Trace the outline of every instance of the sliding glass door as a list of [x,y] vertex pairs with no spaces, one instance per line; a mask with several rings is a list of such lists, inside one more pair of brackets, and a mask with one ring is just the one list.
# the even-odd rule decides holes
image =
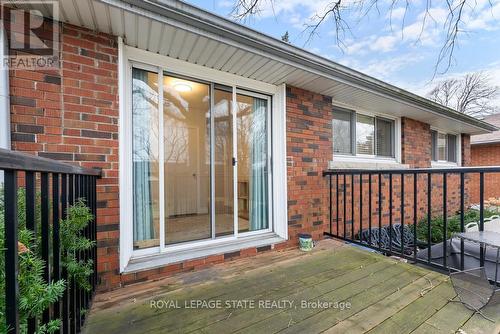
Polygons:
[[162,249],[175,244],[243,235],[248,232],[270,230],[270,126],[270,98],[264,95],[235,88],[164,73],[133,68],[132,107],[133,125],[134,249],[158,247]]
[[169,244],[210,238],[211,230],[210,207],[211,207],[210,184],[210,85],[206,84],[164,75],[163,84],[164,146],[164,184],[165,194],[164,198],[165,218],[165,243]]
[[239,218],[238,228],[240,233],[244,232],[261,230],[269,228],[269,210],[268,203],[269,193],[268,156],[268,100],[260,97],[250,95],[250,92],[237,93],[237,119],[236,123],[237,133],[237,149],[238,171],[237,185],[238,189],[238,214]]

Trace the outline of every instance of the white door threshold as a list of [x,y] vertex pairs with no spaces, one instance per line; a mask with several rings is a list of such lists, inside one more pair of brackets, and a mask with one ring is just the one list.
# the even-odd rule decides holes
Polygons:
[[188,249],[176,250],[170,250],[166,249],[163,253],[131,259],[123,272],[127,274],[147,270],[163,267],[167,265],[193,259],[206,257],[212,255],[221,254],[238,251],[238,250],[256,247],[262,247],[287,241],[274,233],[266,233],[237,239],[229,240],[226,242],[219,242],[212,245],[194,245]]

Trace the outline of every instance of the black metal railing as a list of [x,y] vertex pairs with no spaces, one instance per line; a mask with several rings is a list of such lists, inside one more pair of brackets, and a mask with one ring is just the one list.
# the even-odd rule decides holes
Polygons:
[[[468,259],[475,256],[465,248],[476,247],[478,264],[484,267],[486,255],[484,249],[478,245],[472,246],[457,240],[457,244],[450,244],[451,229],[448,224],[451,216],[459,220],[459,228],[455,224],[453,232],[465,232],[467,210],[474,204],[478,213],[478,230],[483,232],[485,221],[485,175],[500,176],[500,167],[454,167],[445,168],[386,169],[382,170],[354,169],[333,169],[324,171],[323,176],[329,179],[329,231],[323,234],[380,251],[387,255],[395,255],[415,262],[446,270],[462,270],[470,264]],[[433,222],[437,216],[441,219],[438,232]],[[433,237],[442,233],[441,242],[433,242]],[[479,193],[471,194],[473,188]],[[477,200],[472,200],[473,195]]]
[[[18,256],[18,193],[19,183],[23,183],[25,190],[25,206],[26,228],[41,238],[41,255],[45,265],[43,274],[45,282],[53,282],[63,279],[68,283],[68,274],[61,263],[60,220],[67,218],[67,209],[79,199],[83,200],[95,218],[83,231],[83,235],[89,240],[96,241],[97,237],[96,223],[97,203],[96,183],[101,174],[100,170],[83,168],[31,155],[0,149],[0,177],[3,177],[5,238],[5,274],[5,313],[6,323],[9,333],[18,333],[20,329],[19,317]],[[41,320],[45,323],[52,319],[61,319],[62,323],[61,329],[62,333],[78,333],[86,316],[82,310],[89,308],[98,282],[97,271],[97,247],[77,253],[77,259],[85,261],[93,259],[93,273],[89,279],[91,292],[81,288],[74,281],[66,287],[63,297],[45,310],[41,319],[32,319],[28,319],[28,333],[36,333],[37,323]],[[37,194],[39,194],[40,213],[36,212],[37,208]],[[38,213],[40,217],[40,224],[36,224]]]

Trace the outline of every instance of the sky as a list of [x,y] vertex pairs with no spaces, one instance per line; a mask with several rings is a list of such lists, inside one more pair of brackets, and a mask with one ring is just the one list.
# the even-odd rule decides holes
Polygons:
[[[425,16],[427,0],[409,0],[410,6],[405,12],[405,0],[396,0],[391,12],[389,5],[394,0],[379,0],[379,9],[373,8],[368,14],[360,15],[358,10],[348,10],[346,18],[350,29],[342,39],[343,46],[339,47],[336,37],[334,22],[325,20],[314,36],[304,31],[306,24],[311,22],[316,14],[323,12],[333,0],[261,0],[262,4],[261,10],[250,18],[239,22],[260,32],[279,38],[288,31],[289,39],[292,44],[339,63],[417,94],[425,96],[436,83],[446,78],[462,76],[467,73],[483,71],[491,78],[491,84],[500,87],[500,0],[469,0],[462,14],[464,24],[461,28],[451,67],[443,74],[444,65],[437,72],[435,68],[437,59],[445,38],[444,26],[449,12],[445,7],[446,1],[431,1],[432,9]],[[187,2],[230,19],[233,7],[237,0],[188,0]],[[344,0],[343,4],[355,3],[357,0]],[[500,96],[493,102],[500,107]]]

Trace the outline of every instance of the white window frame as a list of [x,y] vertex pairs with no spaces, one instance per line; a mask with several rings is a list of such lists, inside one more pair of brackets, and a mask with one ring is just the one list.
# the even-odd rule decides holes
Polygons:
[[[354,113],[354,119],[355,123],[353,127],[356,128],[357,119],[357,115],[361,115],[373,117],[376,124],[376,117],[394,121],[394,157],[386,157],[374,155],[356,154],[333,153],[333,162],[350,162],[369,163],[392,164],[401,164],[401,118],[390,115],[364,110],[343,105],[336,102],[332,106],[333,113],[335,113],[335,108],[339,108]],[[353,144],[356,145],[356,137]],[[335,144],[332,139],[332,144],[334,147]],[[332,119],[332,128],[333,126],[333,117]],[[373,145],[377,145],[375,141]]]
[[[227,251],[231,247],[238,249],[238,244],[248,248],[255,245],[262,246],[266,240],[288,240],[287,208],[286,145],[286,88],[284,84],[277,86],[242,77],[128,46],[119,38],[118,42],[119,116],[119,147],[120,225],[120,272],[125,272],[132,260],[136,259],[161,256],[163,265],[181,259],[193,258]],[[164,236],[164,224],[160,222],[160,246],[139,250],[133,250],[133,220],[132,153],[132,117],[130,100],[131,72],[132,64],[145,64],[143,68],[154,68],[159,74],[166,72],[170,74],[188,77],[233,87],[233,94],[240,90],[263,94],[270,97],[269,128],[270,134],[269,141],[272,145],[268,163],[272,177],[269,189],[270,210],[269,221],[269,229],[260,231],[252,231],[219,238],[188,242],[172,245],[165,245]],[[164,217],[164,204],[160,202],[160,216]],[[145,260],[143,269],[154,265]],[[186,255],[176,256],[189,250],[193,250]],[[160,194],[165,191],[160,188]],[[160,155],[163,151],[161,144]],[[160,115],[164,114],[160,108]],[[162,181],[159,186],[163,188]],[[159,85],[163,84],[161,79]]]
[[[434,160],[431,153],[431,167],[439,168],[444,167],[458,167],[462,165],[461,149],[462,143],[461,133],[451,132],[453,131],[448,131],[435,127],[431,127],[431,133],[435,130],[438,134],[451,135],[456,136],[456,162],[452,162],[447,160]],[[432,142],[432,135],[431,138],[431,150],[433,145]],[[446,146],[446,152],[448,149]]]

